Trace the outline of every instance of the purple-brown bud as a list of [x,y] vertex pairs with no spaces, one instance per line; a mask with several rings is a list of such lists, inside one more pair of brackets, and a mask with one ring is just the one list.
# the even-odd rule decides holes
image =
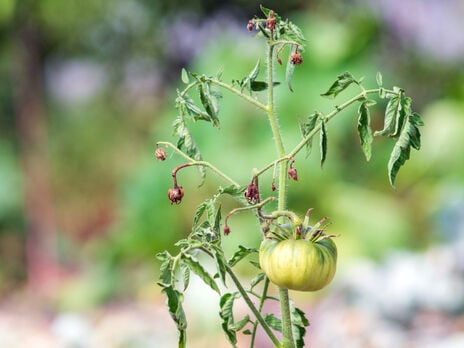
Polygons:
[[295,168],[291,167],[288,170],[288,177],[293,180],[295,181],[299,181],[298,180],[297,170]]
[[271,188],[272,191],[276,191],[276,187],[275,183],[272,183]]
[[253,31],[254,27],[254,25],[252,21],[250,20],[247,25],[247,30],[249,31]]
[[157,148],[155,152],[155,156],[157,160],[163,161],[166,160],[166,154],[165,150],[161,148]]
[[280,65],[284,64],[282,63],[282,59],[279,57],[277,57],[277,61],[279,65]]
[[301,54],[299,52],[295,51],[290,56],[290,62],[295,65],[299,65],[302,64],[303,60]]
[[226,236],[230,234],[230,227],[227,225],[225,225],[223,231],[224,235]]
[[174,187],[168,190],[168,197],[171,202],[171,204],[176,203],[174,204],[179,204],[181,201],[184,195],[184,191],[182,187],[183,186],[179,186],[175,185]]
[[275,29],[276,25],[276,18],[274,13],[275,12],[271,10],[269,14],[269,16],[266,20],[266,26],[269,30],[273,31]]
[[248,203],[250,204],[254,204],[259,202],[259,190],[257,185],[253,182],[247,187],[247,188],[245,192],[245,197]]

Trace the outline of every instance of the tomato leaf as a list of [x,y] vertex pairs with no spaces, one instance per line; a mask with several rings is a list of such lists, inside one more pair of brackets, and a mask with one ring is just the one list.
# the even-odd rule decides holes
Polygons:
[[227,262],[225,258],[224,253],[220,247],[214,246],[213,245],[214,260],[215,258],[216,266],[217,270],[221,280],[226,287],[226,264]]
[[417,113],[413,113],[408,115],[407,119],[398,139],[393,148],[388,164],[388,173],[391,186],[394,187],[395,180],[399,170],[410,157],[410,151],[411,147],[419,151],[421,144],[421,135],[418,127],[424,125],[421,116]]
[[233,256],[229,259],[228,263],[230,267],[232,267],[236,265],[236,264],[247,256],[253,253],[257,253],[259,251],[255,248],[248,248],[241,245],[239,245],[239,250],[236,251]]
[[252,289],[262,281],[265,279],[265,274],[263,273],[259,273],[257,276],[250,281],[250,285],[251,289]]
[[400,120],[402,116],[401,114],[402,110],[401,104],[402,94],[402,90],[396,87],[393,89],[398,92],[398,94],[392,95],[387,95],[390,99],[386,107],[384,121],[384,125],[383,129],[374,133],[374,136],[397,136],[397,128],[398,130],[397,124]]
[[369,161],[371,157],[371,147],[373,139],[372,132],[370,124],[370,115],[368,107],[368,101],[366,100],[361,103],[358,110],[358,122],[357,127],[361,145],[362,149],[367,161]]
[[325,121],[323,118],[321,121],[320,140],[320,155],[321,161],[320,159],[321,166],[322,168],[325,161],[327,153],[327,134],[325,126]]
[[378,87],[382,87],[383,81],[382,74],[379,72],[377,72],[376,76],[376,80]]
[[217,92],[213,92],[210,87],[209,83],[203,82],[198,85],[199,88],[200,100],[206,112],[210,116],[210,121],[214,126],[219,128],[220,126],[219,117],[218,119],[219,106],[218,99],[222,96]]
[[182,68],[181,73],[181,79],[183,83],[188,84],[189,82],[189,78],[187,70],[184,68]]
[[163,261],[160,267],[160,272],[158,284],[162,287],[167,287],[173,285],[174,280],[173,271],[173,259],[171,255],[166,251],[157,254],[157,258]]
[[[268,83],[263,81],[251,81],[250,84],[250,89],[251,91],[255,91],[257,92],[266,90],[268,87]],[[280,82],[273,82],[273,86],[277,86],[280,85]]]
[[295,68],[295,64],[292,64],[290,60],[291,59],[287,59],[286,69],[285,76],[286,82],[288,87],[291,92],[293,92],[293,90],[291,82],[292,78]]
[[238,196],[243,194],[247,187],[246,185],[244,186],[240,186],[238,187],[234,185],[232,185],[224,188],[220,187],[219,189],[219,193],[222,194],[228,194],[232,196]]
[[202,202],[197,208],[194,214],[192,225],[192,229],[194,229],[197,225],[199,220],[202,216],[204,213],[206,209],[206,201],[204,202]]
[[[314,129],[320,116],[320,112],[314,112],[313,114],[309,115],[306,121],[306,122],[300,124],[300,129],[304,138],[310,134]],[[306,158],[308,158],[311,152],[312,148],[312,138],[313,140],[312,136],[306,143]]]
[[273,329],[277,331],[282,332],[282,324],[281,319],[277,318],[274,314],[268,314],[270,313],[263,315],[263,318],[268,325]]
[[182,264],[181,267],[183,275],[183,291],[185,291],[187,289],[190,282],[190,271],[189,267],[185,266],[185,264]]
[[355,79],[352,74],[348,72],[344,72],[344,73],[337,76],[337,80],[333,83],[325,93],[321,94],[321,96],[325,97],[334,98],[341,92],[351,85],[353,83],[359,84],[360,82]]
[[239,321],[235,322],[234,323],[230,325],[230,328],[236,332],[241,330],[244,328],[247,323],[251,322],[249,315],[246,315],[244,318]]
[[[184,115],[181,113],[175,120],[173,124],[174,134],[179,138],[176,145],[179,150],[183,151],[190,157],[197,161],[201,161],[202,157],[196,143],[193,138],[190,131],[186,125],[184,119]],[[202,166],[197,166],[200,174],[201,180],[199,187],[203,184],[206,177],[206,169]]]
[[222,328],[228,339],[234,348],[237,344],[236,332],[232,326],[234,321],[233,312],[233,305],[236,298],[237,293],[227,293],[221,296],[220,303],[220,311],[219,313],[222,320]]
[[212,288],[210,289],[212,289],[218,293],[220,293],[219,289],[214,279],[203,267],[198,261],[198,260],[191,255],[187,254],[182,254],[182,260],[185,264],[189,266],[190,270],[200,277],[204,282],[206,284]]
[[167,298],[167,306],[172,319],[173,319],[176,324],[179,335],[179,339],[178,344],[179,348],[183,348],[186,347],[186,334],[187,322],[184,311],[182,306],[183,296],[180,292],[169,286],[170,287],[166,287],[161,291],[166,294]]

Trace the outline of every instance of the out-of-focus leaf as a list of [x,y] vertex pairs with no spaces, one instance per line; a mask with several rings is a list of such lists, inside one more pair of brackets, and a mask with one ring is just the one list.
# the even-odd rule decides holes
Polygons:
[[189,81],[188,73],[185,68],[182,68],[181,73],[181,78],[183,83],[187,84],[191,81]]
[[377,72],[376,76],[376,80],[378,87],[382,87],[383,81],[382,74],[379,72]]
[[[250,87],[251,91],[253,91],[257,92],[266,90],[268,87],[268,83],[267,83],[263,81],[251,81],[250,83]],[[273,82],[273,86],[277,86],[280,85],[280,82]]]

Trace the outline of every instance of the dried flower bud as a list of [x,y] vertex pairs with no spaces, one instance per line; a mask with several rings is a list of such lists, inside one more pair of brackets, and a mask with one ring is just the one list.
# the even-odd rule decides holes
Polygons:
[[247,187],[247,188],[245,192],[245,198],[246,198],[248,203],[250,204],[254,204],[258,202],[259,202],[259,190],[257,185],[253,182]]
[[165,150],[161,148],[157,148],[155,152],[155,156],[157,160],[163,161],[166,160],[166,154]]
[[181,185],[180,187],[176,185],[174,187],[168,190],[168,197],[171,202],[171,204],[176,203],[174,204],[179,204],[181,201],[184,195],[184,191]]
[[271,188],[272,191],[276,191],[276,187],[275,183],[272,183]]
[[223,231],[224,235],[226,236],[230,234],[230,227],[227,225],[225,225]]
[[250,20],[247,25],[247,30],[249,31],[253,31],[254,27],[254,25],[252,21]]
[[280,65],[284,64],[282,63],[282,59],[279,57],[277,57],[277,61],[279,64]]
[[293,181],[298,181],[298,179],[297,170],[295,168],[291,167],[288,170],[288,176],[289,178],[295,180]]
[[299,65],[302,64],[303,60],[301,54],[295,51],[290,56],[290,62],[295,65]]
[[[270,30],[272,31],[275,30],[276,24],[276,19],[272,11],[270,14],[270,17],[266,19],[266,27]],[[272,13],[272,17],[271,15]]]

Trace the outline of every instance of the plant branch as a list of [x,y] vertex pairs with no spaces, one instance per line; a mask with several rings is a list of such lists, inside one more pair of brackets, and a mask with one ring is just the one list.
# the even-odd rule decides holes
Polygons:
[[257,320],[273,343],[276,348],[281,346],[279,341],[261,315],[260,311],[256,308],[254,304],[251,300],[246,291],[241,284],[239,280],[235,274],[230,266],[226,265],[226,270],[229,275],[246,303],[255,316]]
[[237,187],[239,189],[240,185],[220,170],[210,163],[206,161],[198,161],[190,157],[176,147],[176,146],[169,142],[165,142],[161,141],[162,142],[157,142],[157,145],[163,145],[172,149],[177,153],[190,162],[185,165],[182,167],[191,166],[202,166],[208,168],[219,176],[221,177],[231,184]]
[[208,81],[213,84],[217,86],[221,87],[235,94],[241,98],[249,102],[255,106],[266,112],[268,111],[268,107],[254,98],[248,95],[243,93],[239,90],[235,88],[230,85],[216,79],[210,78],[209,77]]
[[[263,288],[262,295],[260,296],[260,300],[258,308],[258,310],[261,314],[263,307],[264,303],[267,298],[267,294],[269,285],[269,280],[266,276],[265,278],[265,282]],[[253,325],[253,329],[251,338],[250,347],[251,348],[253,348],[256,334],[258,326],[258,321],[255,321]]]
[[[379,93],[380,87],[375,89],[371,89],[362,91],[361,93],[355,96],[342,104],[334,107],[336,108],[326,115],[322,115],[326,123],[340,112],[348,107],[357,101],[362,100],[367,98],[367,95]],[[322,125],[319,123],[311,132],[306,135],[300,143],[296,145],[294,149],[290,151],[286,158],[293,157],[301,150],[312,137],[320,131]],[[387,93],[398,94],[398,93],[392,90],[383,90]]]

